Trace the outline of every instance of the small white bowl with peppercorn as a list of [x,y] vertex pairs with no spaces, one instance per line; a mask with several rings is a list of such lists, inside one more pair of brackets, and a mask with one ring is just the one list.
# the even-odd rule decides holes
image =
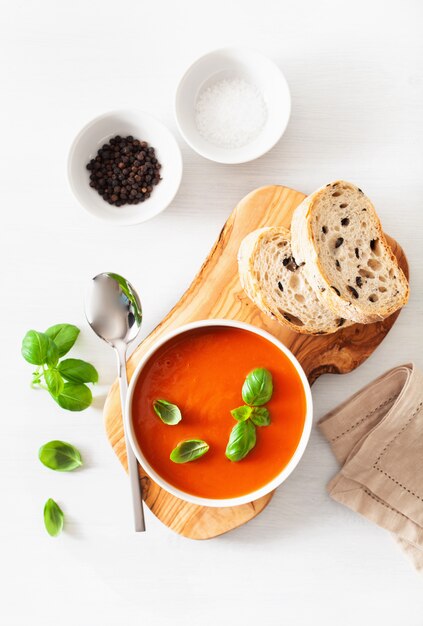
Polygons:
[[181,181],[183,165],[179,146],[170,131],[160,122],[153,117],[142,112],[123,110],[106,113],[89,122],[78,134],[71,147],[68,160],[68,176],[71,189],[79,203],[89,212],[95,216],[115,224],[128,225],[143,222],[159,214],[171,203],[177,192]]

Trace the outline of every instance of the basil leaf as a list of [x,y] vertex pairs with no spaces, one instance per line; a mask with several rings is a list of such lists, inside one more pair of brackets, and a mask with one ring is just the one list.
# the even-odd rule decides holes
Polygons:
[[62,391],[64,386],[64,382],[62,377],[59,372],[55,369],[51,368],[52,369],[48,369],[44,372],[44,376],[48,389],[52,396],[57,397]]
[[269,410],[265,407],[252,407],[251,419],[253,423],[257,426],[268,426],[270,423],[270,415]]
[[259,406],[264,404],[270,400],[273,392],[273,386],[271,373],[266,368],[256,368],[248,374],[242,388],[242,397],[245,403],[254,406]]
[[66,472],[74,470],[82,465],[82,460],[80,452],[71,444],[58,440],[54,440],[43,445],[39,450],[39,460],[47,467],[53,470]]
[[180,410],[177,405],[171,403],[163,399],[158,399],[153,402],[153,408],[155,412],[165,424],[170,425],[175,425],[179,423],[182,419],[182,415]]
[[66,382],[62,391],[55,399],[62,408],[72,411],[81,411],[87,408],[92,403],[92,394],[90,389],[84,384],[79,384],[71,382]]
[[232,461],[239,461],[245,457],[254,447],[256,443],[256,430],[254,424],[249,420],[238,422],[232,429],[225,453],[227,458]]
[[25,360],[34,365],[42,365],[46,364],[54,366],[57,362],[59,357],[57,348],[54,342],[45,334],[34,330],[30,330],[26,334],[22,342],[21,353]]
[[206,454],[209,449],[209,445],[205,441],[197,439],[190,440],[186,440],[179,443],[175,449],[171,452],[170,457],[171,460],[176,463],[185,463],[190,462],[199,458]]
[[73,346],[80,332],[79,328],[70,324],[57,324],[48,328],[45,332],[54,342],[57,346],[59,357],[61,357],[67,353]]
[[89,363],[79,359],[68,358],[60,362],[57,369],[66,381],[78,383],[94,383],[98,382],[98,371]]
[[251,414],[252,414],[253,408],[245,405],[232,410],[231,409],[231,414],[236,420],[240,421],[244,421],[250,418]]
[[50,536],[54,537],[58,536],[61,532],[63,528],[64,522],[64,514],[58,505],[54,500],[50,498],[45,504],[44,511],[44,521],[45,527],[47,531]]

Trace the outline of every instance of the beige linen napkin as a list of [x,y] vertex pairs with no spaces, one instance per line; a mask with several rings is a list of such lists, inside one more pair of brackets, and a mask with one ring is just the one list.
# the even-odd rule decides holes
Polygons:
[[413,561],[416,568],[423,573],[423,374],[411,363],[390,370],[323,417],[319,423],[320,429],[329,442],[337,459],[342,465],[342,469],[329,483],[327,487],[331,497],[363,515],[394,534],[402,547]]

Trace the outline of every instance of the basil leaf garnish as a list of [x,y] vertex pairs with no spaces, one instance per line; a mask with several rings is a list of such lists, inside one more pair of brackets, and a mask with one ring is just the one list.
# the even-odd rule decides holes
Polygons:
[[238,422],[232,429],[226,450],[226,457],[232,461],[239,461],[245,457],[254,447],[256,443],[256,428],[250,419]]
[[250,418],[251,414],[252,414],[253,408],[245,405],[232,410],[231,409],[231,414],[236,420],[240,421],[244,421]]
[[201,457],[209,451],[209,445],[205,441],[197,439],[192,439],[180,442],[170,455],[170,459],[174,462],[179,464],[193,461]]
[[59,357],[61,357],[67,353],[73,346],[80,332],[79,328],[73,325],[64,323],[54,325],[48,328],[45,332],[54,342],[57,346]]
[[87,362],[79,359],[68,358],[60,362],[57,368],[63,378],[69,382],[82,383],[98,383],[98,373],[94,366]]
[[153,402],[153,408],[155,412],[165,424],[170,425],[175,425],[179,423],[182,419],[182,415],[180,410],[178,406],[167,401],[163,399],[158,399]]
[[34,365],[42,365],[47,364],[52,366],[56,365],[59,357],[58,350],[55,344],[48,335],[34,330],[30,330],[26,334],[22,342],[21,353],[25,360]]
[[257,426],[268,426],[270,423],[270,415],[269,410],[265,407],[253,407],[250,418],[253,423]]
[[44,373],[44,377],[47,387],[49,391],[53,397],[57,397],[62,391],[64,386],[64,382],[62,377],[58,371],[54,368],[48,368]]
[[66,382],[61,393],[55,398],[58,404],[64,409],[72,411],[81,411],[87,408],[92,403],[92,394],[90,389],[85,384],[81,384],[70,382]]
[[63,528],[64,522],[64,514],[58,505],[54,500],[50,498],[45,504],[44,511],[44,521],[45,527],[47,531],[50,536],[54,537],[58,536],[61,532]]
[[266,368],[256,368],[248,374],[242,388],[242,397],[245,403],[254,406],[259,406],[264,404],[270,400],[273,392],[273,385],[271,373]]
[[81,455],[77,448],[66,442],[55,440],[43,445],[39,450],[39,460],[47,467],[53,470],[66,472],[74,470],[82,465],[82,460]]

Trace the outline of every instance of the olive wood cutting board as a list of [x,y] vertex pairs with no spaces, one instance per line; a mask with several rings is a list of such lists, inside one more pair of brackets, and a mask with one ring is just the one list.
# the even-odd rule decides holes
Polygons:
[[[352,371],[368,358],[385,337],[398,316],[397,312],[384,321],[366,325],[357,324],[339,330],[335,334],[316,336],[298,334],[266,316],[247,298],[240,285],[237,268],[237,253],[242,238],[255,229],[266,226],[284,226],[289,228],[293,211],[305,197],[303,193],[281,186],[267,186],[254,191],[241,200],[229,217],[211,251],[193,282],[178,302],[164,319],[136,349],[128,361],[127,371],[130,378],[143,353],[165,332],[192,321],[210,318],[223,318],[240,320],[267,330],[284,343],[298,359],[312,384],[323,373],[343,374]],[[177,498],[162,489],[140,469],[145,503],[164,524],[179,534],[192,539],[205,539],[217,536],[241,525],[252,519],[262,511],[272,498],[272,493],[248,504],[233,507],[215,508],[193,505]],[[127,464],[118,385],[115,381],[110,390],[104,408],[105,425],[108,438],[122,465],[127,469]],[[408,266],[404,252],[394,240],[387,238],[403,270],[408,277]]]

